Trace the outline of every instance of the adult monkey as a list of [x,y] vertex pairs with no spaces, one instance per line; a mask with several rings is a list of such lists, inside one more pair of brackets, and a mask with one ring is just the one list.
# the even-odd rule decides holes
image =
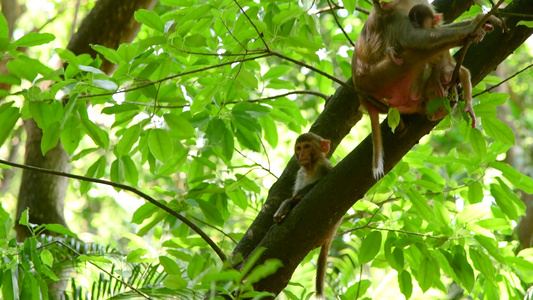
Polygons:
[[[493,27],[489,25],[483,25],[474,33],[477,23],[485,16],[481,14],[474,19],[460,22],[432,29],[416,28],[409,19],[408,14],[412,7],[419,4],[429,5],[426,0],[397,0],[390,2],[381,2],[373,0],[373,7],[367,20],[356,42],[352,62],[352,76],[356,89],[375,99],[372,101],[361,96],[361,102],[368,112],[371,122],[373,142],[373,174],[376,179],[384,175],[383,158],[383,150],[378,113],[387,113],[373,102],[377,101],[389,107],[395,107],[401,114],[420,113],[426,114],[426,103],[430,100],[424,94],[424,88],[427,81],[427,74],[428,62],[451,48],[459,46],[471,35],[474,42],[480,41],[487,31],[491,31]],[[394,49],[397,55],[403,62],[399,65],[391,58],[390,46]],[[498,19],[492,16],[488,19],[498,25],[502,22]]]

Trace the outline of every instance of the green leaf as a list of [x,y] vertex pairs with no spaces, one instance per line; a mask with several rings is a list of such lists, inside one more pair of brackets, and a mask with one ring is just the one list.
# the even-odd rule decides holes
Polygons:
[[48,33],[44,33],[30,32],[14,42],[13,45],[17,47],[31,47],[49,43],[55,39],[55,35]]
[[481,227],[491,230],[503,231],[504,230],[512,230],[512,228],[511,223],[507,220],[499,218],[487,218],[489,219],[485,219],[475,222],[475,224]]
[[255,89],[258,87],[258,79],[250,72],[246,70],[243,69],[239,71],[237,78],[238,81],[243,85],[250,88]]
[[71,237],[78,238],[77,234],[76,234],[67,228],[59,224],[47,224],[44,226],[46,230],[47,230],[58,233],[61,235],[66,235]]
[[137,186],[138,185],[139,177],[139,173],[136,165],[133,161],[129,155],[125,155],[120,158],[124,169],[124,172],[125,180],[132,184],[133,186]]
[[167,288],[174,290],[184,289],[188,286],[188,282],[183,278],[180,276],[174,275],[170,275],[163,280],[163,285]]
[[507,145],[515,145],[515,136],[512,130],[503,122],[498,119],[494,118],[484,118],[482,121],[483,127],[487,134],[493,138],[497,141],[501,142]]
[[278,259],[267,259],[263,264],[255,267],[250,273],[247,277],[245,285],[250,287],[254,283],[273,274],[280,268],[283,266],[282,262]]
[[174,137],[181,139],[193,138],[195,135],[195,130],[191,123],[182,115],[177,115],[172,113],[163,115],[166,122],[170,129],[170,133]]
[[265,116],[261,118],[260,117],[259,121],[263,130],[263,136],[268,143],[273,147],[271,148],[276,148],[278,143],[279,136],[278,135],[277,127],[272,117],[268,116]]
[[516,187],[521,189],[525,192],[529,194],[533,194],[533,178],[530,177],[521,173],[511,166],[505,163],[499,162],[490,162],[490,166],[496,169],[501,171],[503,176],[511,183]]
[[170,275],[176,275],[181,276],[181,272],[180,268],[176,262],[168,257],[164,256],[159,256],[159,261],[160,263],[163,267],[166,273]]
[[29,209],[25,209],[20,215],[19,224],[23,226],[29,226]]
[[469,253],[475,268],[483,274],[485,278],[491,281],[494,281],[495,269],[494,271],[493,263],[487,255],[481,251],[475,246],[471,246],[469,249]]
[[164,163],[173,155],[174,148],[170,138],[166,130],[159,129],[153,129],[149,132],[148,139],[148,144],[150,151],[155,158]]
[[279,78],[290,73],[290,72],[294,70],[294,67],[289,65],[280,65],[269,68],[269,70],[263,75],[263,79],[265,80],[273,78]]
[[162,33],[164,32],[164,29],[165,25],[158,14],[152,11],[144,10],[146,9],[137,10],[134,14],[135,19],[139,22],[144,24],[145,25]]
[[197,202],[202,210],[205,216],[215,224],[218,226],[222,226],[224,224],[224,220],[218,208],[210,203],[206,201],[201,200],[197,200]]
[[469,205],[465,207],[463,211],[459,212],[456,217],[458,225],[459,224],[465,224],[485,218],[486,216],[491,214],[489,209],[486,204],[481,203],[477,203],[475,204]]
[[418,191],[413,188],[409,188],[409,189],[405,191],[409,199],[412,202],[413,206],[423,219],[429,222],[435,221],[433,217],[434,215],[431,208],[430,207],[427,203],[427,199],[421,195]]
[[472,184],[468,186],[468,200],[470,204],[480,203],[483,199],[484,195],[483,194],[483,189],[481,183],[480,183],[476,181],[472,183]]
[[132,251],[127,255],[126,260],[130,263],[134,263],[147,262],[147,259],[142,257],[144,256],[148,254],[149,254],[147,250],[142,248],[139,248]]
[[94,74],[101,75],[105,75],[105,73],[101,70],[97,68],[91,66],[81,65],[76,66],[82,71]]
[[420,287],[424,293],[432,286],[435,273],[435,267],[433,263],[433,260],[429,257],[424,257],[420,263],[420,267],[418,273],[418,283]]
[[116,105],[103,108],[101,113],[110,115],[111,114],[117,114],[127,112],[135,111],[139,111],[139,107],[138,106],[133,104],[125,103],[126,104]]
[[302,12],[302,9],[298,6],[296,7],[291,9],[287,9],[283,10],[276,14],[272,20],[272,21],[276,26],[280,26],[289,21],[298,18]]
[[12,131],[18,120],[20,116],[19,108],[13,107],[9,107],[13,103],[4,103],[0,108],[0,119],[2,123],[2,126],[0,126],[0,146],[2,145],[12,132]]
[[490,187],[491,194],[494,198],[496,202],[501,209],[504,214],[505,214],[512,220],[518,221],[518,213],[517,209],[513,203],[504,190],[505,187],[495,184],[491,184]]
[[404,270],[399,274],[398,279],[399,287],[401,292],[405,297],[407,299],[411,298],[413,287],[411,274],[406,270]]
[[41,252],[40,257],[43,263],[47,266],[52,267],[53,265],[54,258],[52,254],[49,250],[46,249]]
[[134,145],[138,140],[140,136],[140,132],[141,130],[140,125],[134,125],[129,128],[125,131],[120,139],[116,149],[117,149],[117,154],[120,158],[121,157],[130,153],[131,150]]
[[115,91],[118,89],[118,85],[114,82],[110,80],[96,79],[94,79],[93,82],[96,86],[102,89],[110,91]]
[[79,144],[81,140],[82,136],[79,120],[73,116],[69,116],[66,120],[62,128],[60,133],[60,137],[62,145],[65,150],[69,155],[73,155]]
[[517,25],[518,26],[520,25],[525,26],[531,28],[533,28],[533,21],[526,21],[522,20],[518,22]]
[[95,51],[103,55],[105,59],[109,61],[114,64],[118,64],[122,60],[121,59],[116,50],[112,49],[99,45],[90,45]]
[[33,82],[36,77],[37,77],[38,73],[35,68],[32,68],[29,64],[25,62],[20,59],[14,59],[14,60],[7,61],[6,66],[10,72],[16,75],[21,78],[23,78],[31,82]]
[[[2,281],[2,293],[3,299],[8,299],[19,300],[19,286],[17,278],[18,272],[12,272],[12,270],[8,268],[6,268],[3,272],[2,277],[1,275]],[[1,17],[3,15],[1,14],[0,14]]]
[[256,152],[260,152],[261,150],[261,142],[259,138],[258,133],[253,132],[249,130],[245,127],[244,126],[240,126],[234,132],[235,136],[239,142],[242,146],[247,148]]
[[[105,174],[106,162],[106,156],[101,156],[98,160],[93,163],[88,169],[85,175],[86,177],[95,178],[100,178]],[[91,184],[89,181],[82,181],[80,185],[80,192],[82,195],[88,192]]]
[[110,172],[110,177],[111,181],[119,183],[121,183],[125,181],[125,172],[123,164],[121,160],[117,158],[117,159],[112,162]]
[[222,153],[227,161],[231,161],[234,151],[234,136],[231,130],[225,126],[224,127],[224,133],[222,141],[220,145],[222,148]]
[[105,150],[107,150],[107,149],[109,145],[109,140],[108,133],[100,128],[92,122],[86,118],[82,117],[81,119],[81,123],[86,132],[89,136],[95,143],[97,145]]
[[138,208],[133,214],[132,219],[132,223],[139,224],[140,224],[146,219],[150,218],[154,213],[158,211],[159,208],[154,205],[151,203],[147,202]]
[[60,128],[60,122],[56,121],[47,126],[43,131],[43,136],[41,142],[41,151],[43,155],[43,156],[50,150],[51,150],[56,147],[59,141],[61,131]]
[[8,26],[7,21],[3,13],[0,13],[0,38],[8,39],[9,37],[9,30]]
[[487,148],[485,140],[483,136],[479,130],[475,128],[471,130],[470,131],[470,144],[472,148],[477,155],[481,157],[485,157],[487,153]]
[[380,231],[375,230],[371,232],[366,236],[362,242],[358,255],[360,264],[368,263],[377,256],[381,247],[381,242],[382,236]]
[[202,111],[207,105],[209,103],[214,100],[213,98],[217,91],[220,86],[221,81],[216,79],[213,83],[207,86],[200,90],[200,92],[195,96],[192,104],[190,108],[190,110],[193,115]]
[[391,129],[391,130],[394,134],[395,130],[400,123],[401,121],[400,114],[397,108],[391,107],[388,111],[388,124]]

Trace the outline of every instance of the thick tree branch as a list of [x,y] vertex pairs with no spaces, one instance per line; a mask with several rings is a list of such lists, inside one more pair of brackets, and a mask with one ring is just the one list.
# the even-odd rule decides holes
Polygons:
[[[362,142],[325,177],[291,212],[280,225],[273,225],[272,215],[283,199],[289,198],[297,166],[295,160],[291,161],[278,181],[271,189],[264,207],[234,251],[233,257],[247,257],[255,248],[262,247],[268,248],[262,255],[258,265],[270,258],[279,258],[284,266],[275,274],[264,279],[254,286],[258,291],[268,291],[277,294],[287,285],[295,269],[308,252],[315,248],[328,231],[358,199],[362,198],[375,181],[371,174],[372,143],[370,135]],[[489,73],[530,36],[533,30],[524,26],[515,27],[518,19],[509,18],[507,22],[511,32],[503,33],[497,31],[487,35],[482,43],[472,45],[465,59],[465,65],[471,69],[473,85],[477,83]],[[347,91],[342,85],[327,104],[323,112],[312,127],[312,131],[332,140],[332,145],[336,147],[349,131],[350,127],[360,119],[360,114],[357,110],[359,104],[354,93]],[[419,140],[433,129],[438,122],[430,122],[424,115],[402,116],[405,126],[402,131],[392,134],[385,120],[381,125],[385,154],[385,172],[388,173]],[[516,0],[504,10],[510,13],[533,13],[533,0]]]

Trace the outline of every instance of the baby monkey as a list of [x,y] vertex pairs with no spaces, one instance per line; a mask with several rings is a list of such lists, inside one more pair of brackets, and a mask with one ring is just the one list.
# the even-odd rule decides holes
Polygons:
[[[456,65],[456,62],[447,50],[442,54],[432,59],[428,63],[432,70],[424,89],[424,93],[427,99],[443,98],[447,96],[446,86],[450,85]],[[412,7],[409,13],[409,19],[416,28],[431,29],[439,28],[439,24],[442,20],[442,14],[435,13],[432,7],[428,5],[420,4]],[[472,120],[471,128],[475,128],[476,120],[472,105],[472,89],[470,73],[463,65],[459,70],[459,80],[463,88],[464,94],[465,108],[462,112],[468,112]],[[396,55],[394,48],[388,46],[387,51],[394,63],[401,65],[404,61]],[[440,113],[430,112],[429,116],[440,116]],[[453,85],[456,97],[457,97],[457,88]]]
[[[290,211],[333,167],[331,163],[326,156],[330,149],[330,141],[319,136],[313,133],[304,133],[297,138],[294,149],[294,155],[300,165],[300,169],[298,170],[295,183],[292,197],[283,201],[276,213],[274,215],[274,221],[279,224]],[[322,246],[317,263],[316,293],[318,298],[322,298],[324,294],[324,282],[327,259],[332,240],[342,219],[332,227],[332,228],[321,242],[319,242],[319,246]]]

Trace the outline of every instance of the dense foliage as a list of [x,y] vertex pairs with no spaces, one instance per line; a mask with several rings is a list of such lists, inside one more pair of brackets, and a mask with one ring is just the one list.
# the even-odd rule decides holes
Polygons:
[[[0,50],[9,72],[0,76],[0,82],[11,85],[11,90],[0,90],[0,155],[9,152],[9,140],[20,137],[21,121],[32,117],[43,131],[41,147],[43,155],[60,142],[71,157],[74,173],[87,177],[71,181],[67,203],[72,203],[68,217],[71,231],[56,225],[31,226],[31,220],[22,220],[36,235],[20,245],[13,238],[12,204],[2,201],[0,213],[0,281],[3,299],[47,299],[48,283],[60,280],[52,271],[66,267],[65,261],[76,261],[76,271],[70,274],[68,296],[81,299],[116,295],[199,298],[211,289],[240,298],[251,294],[251,284],[280,267],[276,260],[252,270],[253,258],[240,272],[223,268],[222,256],[176,214],[195,223],[227,257],[263,205],[268,190],[290,158],[293,138],[317,118],[327,97],[350,76],[350,58],[353,48],[347,38],[355,40],[370,7],[366,2],[344,1],[344,8],[330,7],[327,1],[306,2],[161,0],[153,11],[139,10],[134,16],[143,26],[136,40],[115,50],[92,44],[99,55],[95,60],[86,54],[77,56],[63,47],[45,47],[57,38],[55,32],[32,32],[9,41],[6,20],[0,15]],[[497,111],[511,97],[506,93],[481,93],[490,85],[500,83],[499,77],[491,76],[475,87],[474,109],[482,126],[472,129],[467,117],[457,110],[443,120],[436,131],[418,145],[349,212],[341,226],[342,235],[333,242],[326,294],[342,299],[375,298],[402,293],[407,298],[466,294],[475,299],[522,298],[533,281],[533,251],[520,249],[513,230],[526,208],[519,195],[533,192],[533,180],[504,162],[505,154],[515,143],[515,135]],[[307,299],[312,295],[316,254],[313,250],[303,262],[283,294],[289,299]],[[368,131],[367,126],[358,125],[332,158],[339,162]],[[114,247],[78,250],[67,242],[74,237]],[[532,59],[526,48],[510,58],[511,69],[520,69]],[[38,236],[43,228],[69,236],[52,243]],[[87,279],[104,282],[100,268],[104,268],[109,289],[101,293]],[[111,76],[98,69],[104,58],[117,66]],[[512,82],[518,90],[533,73],[529,70]],[[528,132],[532,129],[531,111],[520,122]],[[124,185],[148,194],[122,193]],[[52,58],[62,60],[63,66],[55,69],[50,62]],[[464,16],[471,16],[482,9],[476,6]],[[154,201],[171,209],[164,212]],[[103,179],[111,181],[98,183],[89,179]],[[338,18],[345,32],[340,29],[334,17]],[[139,205],[139,199],[151,201]]]

